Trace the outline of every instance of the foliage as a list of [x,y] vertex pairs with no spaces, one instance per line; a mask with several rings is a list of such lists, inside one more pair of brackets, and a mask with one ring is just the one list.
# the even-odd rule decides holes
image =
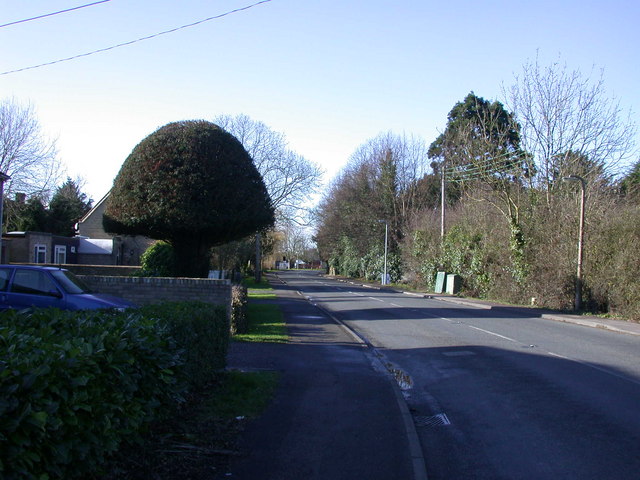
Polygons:
[[57,188],[49,204],[49,208],[50,226],[48,230],[42,230],[56,235],[67,236],[71,236],[75,235],[75,224],[92,208],[92,200],[87,198],[86,194],[82,193],[78,184],[68,177],[66,182]]
[[429,147],[428,156],[433,159],[438,159],[448,165],[454,173],[464,179],[487,178],[518,166],[524,158],[520,149],[519,125],[514,121],[512,114],[508,113],[500,102],[486,100],[470,92],[462,102],[457,102],[449,113],[446,129]]
[[[442,270],[462,276],[464,294],[522,304],[531,304],[560,309],[572,309],[576,279],[577,245],[580,193],[575,183],[561,181],[568,174],[584,177],[586,218],[583,269],[584,303],[593,312],[608,312],[639,319],[640,266],[635,251],[639,242],[638,162],[616,185],[615,178],[633,151],[634,126],[616,102],[606,97],[601,77],[595,81],[556,63],[544,69],[536,62],[525,65],[523,74],[509,91],[511,113],[499,102],[486,100],[471,93],[450,111],[446,130],[430,145],[433,173],[423,172],[409,183],[403,181],[402,149],[385,137],[368,142],[355,152],[346,168],[337,176],[318,207],[316,241],[322,258],[328,260],[331,272],[373,280],[381,269],[380,219],[390,221],[390,269],[397,257],[402,279],[419,288],[433,289],[436,272]],[[440,235],[440,180],[443,167],[446,180],[446,236]]]
[[141,269],[139,276],[160,277],[167,277],[171,276],[175,270],[175,257],[173,247],[167,242],[159,241],[152,244],[141,256]]
[[591,231],[585,246],[585,282],[586,288],[584,299],[594,311],[602,311],[625,316],[640,322],[640,258],[636,252],[640,241],[640,208],[636,203],[618,205],[619,215],[609,215],[598,222],[598,228]]
[[5,199],[6,210],[3,214],[5,223],[8,231],[25,231],[44,232],[62,236],[75,236],[75,223],[91,209],[92,200],[87,198],[86,194],[81,192],[77,182],[67,178],[66,182],[57,188],[48,206],[42,196],[34,195],[27,199],[25,194],[17,195],[15,200]]
[[0,476],[7,479],[84,478],[95,471],[123,442],[136,442],[147,425],[180,397],[184,388],[177,382],[175,370],[180,368],[183,362],[169,335],[154,321],[133,313],[121,313],[90,311],[80,313],[43,310],[28,315],[6,312],[0,316],[0,346],[2,353],[0,364]]
[[247,288],[243,285],[232,285],[231,312],[231,322],[230,331],[231,335],[244,334],[248,332],[248,322],[247,309],[248,293]]
[[239,239],[271,226],[274,221],[273,207],[264,183],[250,156],[234,136],[212,123],[203,121],[184,121],[165,125],[139,143],[125,161],[115,180],[105,211],[104,224],[107,231],[124,234],[143,235],[171,242],[175,252],[177,273],[182,276],[205,277],[208,272],[208,256],[210,247]]
[[364,271],[362,261],[373,250],[384,243],[384,220],[388,225],[388,247],[390,254],[398,254],[398,246],[407,233],[411,217],[426,204],[431,203],[430,193],[420,183],[427,169],[425,164],[426,146],[420,139],[386,133],[374,138],[359,147],[350,158],[350,162],[335,180],[321,202],[316,213],[318,224],[315,238],[321,258],[329,260],[330,268],[343,275],[364,275]]
[[165,302],[165,303],[143,306],[139,310],[144,317],[152,318],[169,333],[183,353],[185,364],[182,370],[185,380],[195,387],[201,387],[211,381],[215,374],[226,366],[230,328],[227,310],[222,306],[215,306],[202,302]]
[[50,221],[50,216],[42,199],[36,196],[31,196],[26,202],[6,201],[8,208],[6,222],[7,231],[26,231],[45,232],[49,229]]
[[638,160],[628,174],[624,176],[620,184],[621,193],[627,196],[636,200],[640,199],[640,160]]

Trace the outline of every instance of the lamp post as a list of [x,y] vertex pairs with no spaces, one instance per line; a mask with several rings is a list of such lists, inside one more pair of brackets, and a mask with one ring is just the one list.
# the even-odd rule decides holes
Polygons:
[[388,225],[387,221],[383,220],[378,220],[379,223],[384,223],[385,225],[385,232],[384,255],[384,266],[383,277],[381,282],[382,286],[387,284],[387,260],[388,238]]
[[581,188],[580,213],[579,227],[578,250],[577,266],[575,292],[575,310],[580,311],[582,307],[582,269],[583,255],[584,233],[585,209],[585,199],[586,181],[581,177],[577,175],[572,175],[563,177],[563,181],[575,181],[580,182]]
[[3,214],[4,192],[4,183],[12,178],[1,171],[0,173],[0,263],[2,263],[2,224]]

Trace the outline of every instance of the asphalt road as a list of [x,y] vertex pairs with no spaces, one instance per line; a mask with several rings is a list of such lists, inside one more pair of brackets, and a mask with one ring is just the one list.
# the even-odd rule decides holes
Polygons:
[[429,479],[640,479],[640,337],[553,321],[509,307],[482,309],[346,284],[309,272],[283,272],[279,276],[309,300],[363,336],[385,359],[403,381],[405,397],[414,417],[425,458]]

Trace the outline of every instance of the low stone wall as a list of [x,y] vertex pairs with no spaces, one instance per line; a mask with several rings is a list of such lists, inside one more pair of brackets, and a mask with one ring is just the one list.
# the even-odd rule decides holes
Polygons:
[[140,277],[128,277],[85,275],[77,275],[93,290],[102,293],[118,296],[139,305],[153,304],[168,301],[199,301],[219,305],[224,305],[229,313],[231,308],[231,283],[227,280],[221,280],[190,278]]

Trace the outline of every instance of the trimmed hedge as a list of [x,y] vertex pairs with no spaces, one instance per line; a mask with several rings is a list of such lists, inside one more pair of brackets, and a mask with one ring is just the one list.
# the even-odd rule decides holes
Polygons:
[[229,326],[225,309],[205,304],[180,303],[151,307],[122,313],[101,311],[66,312],[49,309],[36,311],[28,315],[6,312],[0,314],[0,477],[8,480],[23,479],[85,478],[98,470],[105,460],[123,444],[139,442],[150,423],[161,418],[180,402],[190,385],[203,385],[215,370],[225,366]]
[[232,285],[231,312],[231,324],[230,333],[233,335],[248,333],[248,317],[247,313],[248,293],[248,289],[242,285]]
[[0,449],[0,476],[9,479],[75,478],[92,471],[117,449],[124,438],[135,441],[144,427],[181,394],[173,369],[183,362],[167,335],[154,322],[135,313],[71,312],[40,310],[28,315],[7,312],[0,315]]
[[198,388],[203,386],[210,382],[217,371],[226,367],[226,360],[229,342],[229,321],[226,309],[222,306],[216,306],[203,302],[169,302],[161,304],[143,306],[139,310],[144,316],[156,319],[171,335],[183,351],[186,362],[181,370],[184,375],[184,379],[191,385]]

